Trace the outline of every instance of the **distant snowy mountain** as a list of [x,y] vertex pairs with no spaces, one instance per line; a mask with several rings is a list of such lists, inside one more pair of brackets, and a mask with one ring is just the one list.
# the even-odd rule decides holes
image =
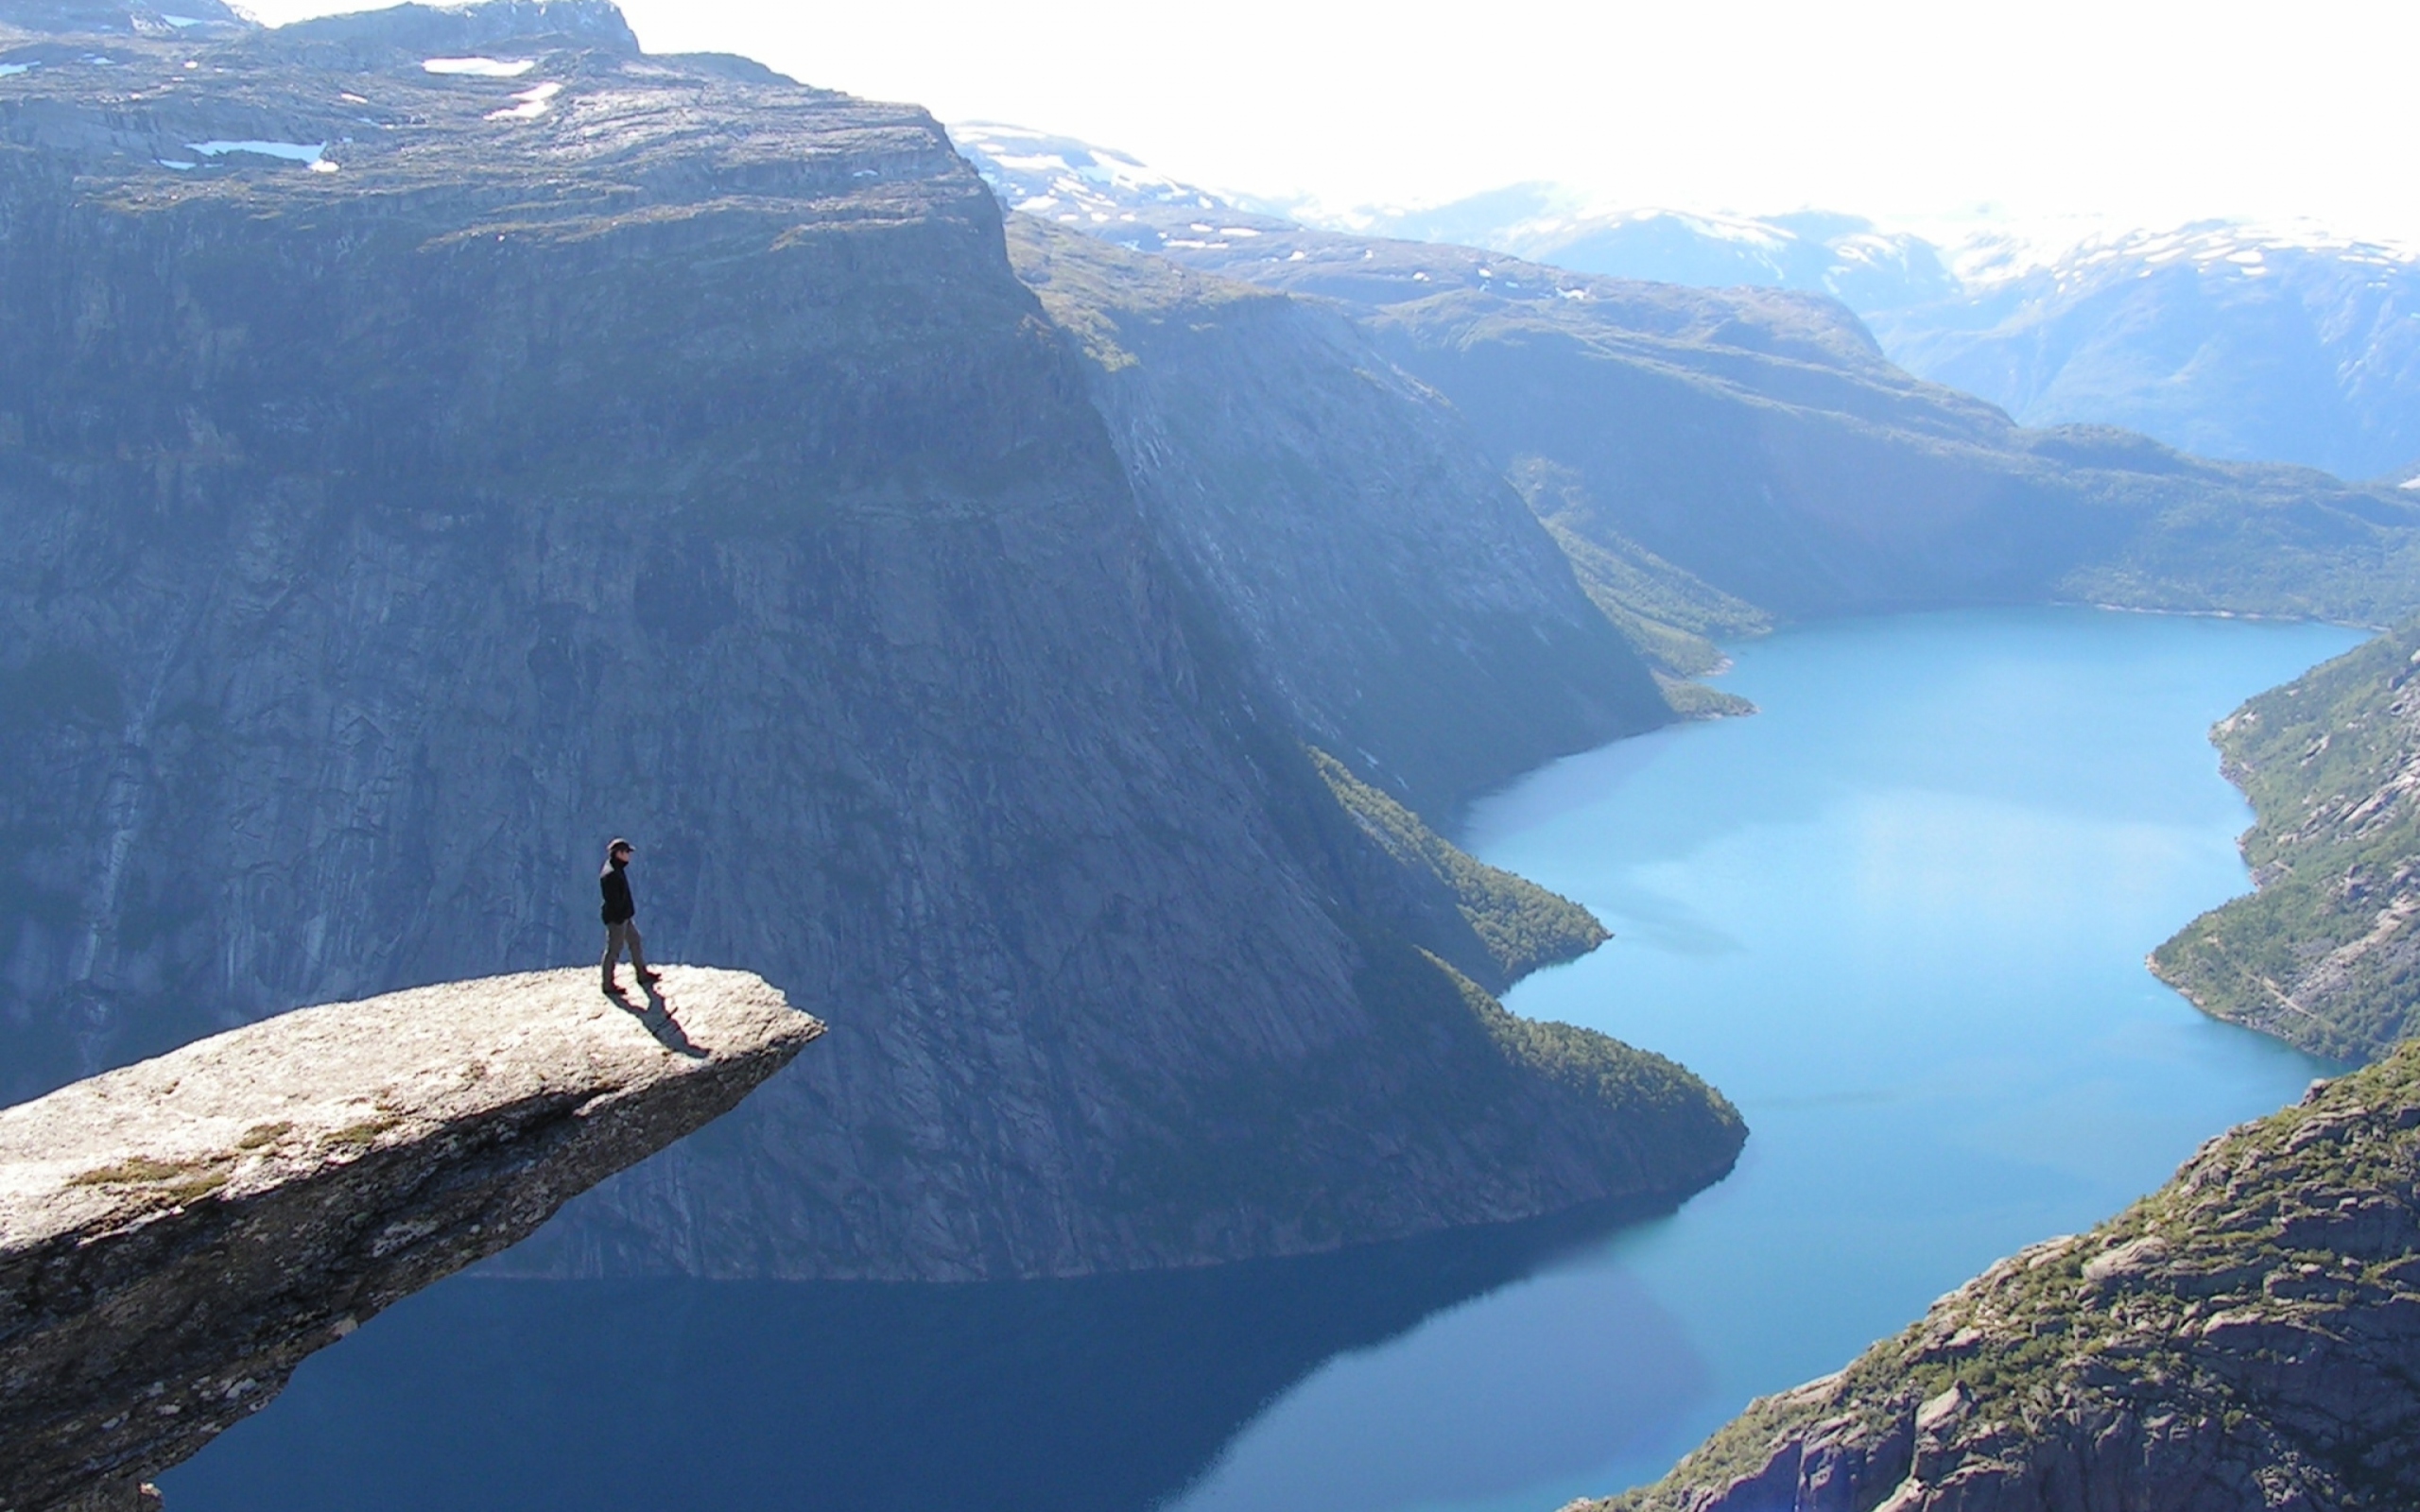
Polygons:
[[1073,139],[995,123],[955,123],[946,129],[954,144],[1009,207],[1064,223],[1091,227],[1135,219],[1138,212],[1177,209],[1207,211],[1239,208],[1222,196],[1169,179],[1127,155]]
[[1987,399],[2024,424],[2108,423],[2140,431],[2172,446],[2219,459],[2292,461],[2354,478],[2408,477],[2420,470],[2420,264],[2409,251],[2310,232],[2210,222],[2164,232],[2132,232],[2083,240],[1987,231],[1942,244],[1850,215],[1812,211],[1759,218],[1658,209],[1596,209],[1555,184],[1520,183],[1428,209],[1277,204],[1179,182],[1123,154],[1019,128],[973,124],[951,128],[953,138],[1007,203],[1147,250],[1230,247],[1292,223],[1352,233],[1470,246],[1582,273],[1708,287],[1749,285],[1830,294],[1862,317],[1888,356],[1915,374]]
[[1557,185],[1535,183],[1511,186],[1428,210],[1310,213],[1302,217],[1326,228],[1402,238],[1472,245],[1581,272],[1709,287],[1753,285],[1830,294],[1858,309],[1905,306],[1952,298],[1961,286],[1933,245],[1916,236],[1889,233],[1858,217],[1813,211],[1759,219],[1649,208],[1590,209]]
[[1989,399],[2030,425],[2088,421],[2127,426],[2203,455],[2301,462],[2355,479],[2407,474],[2420,455],[2420,265],[2394,248],[2222,223],[2208,224],[2094,240],[2040,266],[1977,270],[1951,299],[1904,307],[1859,309],[1889,354],[1911,371]]

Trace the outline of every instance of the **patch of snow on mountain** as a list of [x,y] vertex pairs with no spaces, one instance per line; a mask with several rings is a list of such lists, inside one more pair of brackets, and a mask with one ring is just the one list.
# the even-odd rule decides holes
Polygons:
[[424,71],[433,75],[488,77],[516,77],[535,67],[535,60],[505,60],[483,57],[432,58],[423,60]]
[[[968,122],[947,128],[954,145],[1004,201],[1021,210],[1102,223],[1128,218],[1138,209],[1180,208],[1205,211],[1231,211],[1243,208],[1224,195],[1168,177],[1126,154],[1068,138],[999,123]],[[1215,229],[1205,224],[1196,229],[1211,233]]]
[[518,104],[488,112],[484,118],[491,121],[534,119],[544,113],[554,96],[562,92],[563,85],[554,82],[544,82],[512,95]]

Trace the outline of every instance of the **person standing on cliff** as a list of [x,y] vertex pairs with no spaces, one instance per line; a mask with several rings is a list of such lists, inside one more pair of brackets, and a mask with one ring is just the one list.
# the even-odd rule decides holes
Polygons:
[[607,994],[619,994],[615,967],[626,946],[641,986],[652,986],[660,977],[646,965],[642,937],[634,923],[635,907],[626,869],[634,852],[630,841],[616,836],[609,845],[606,861],[598,875],[603,905],[599,914],[607,933],[602,963],[602,988]]

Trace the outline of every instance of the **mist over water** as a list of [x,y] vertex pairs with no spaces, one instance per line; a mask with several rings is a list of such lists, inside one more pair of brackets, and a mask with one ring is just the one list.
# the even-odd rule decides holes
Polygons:
[[2194,915],[2249,885],[2232,841],[2250,819],[2204,735],[2213,719],[2360,638],[2334,627],[2015,610],[1846,622],[1790,631],[1743,648],[1723,685],[1758,702],[1760,716],[1673,730],[1562,761],[1475,807],[1462,839],[1478,854],[1585,902],[1616,933],[1595,955],[1527,981],[1508,1000],[1520,1012],[1590,1024],[1685,1061],[1738,1102],[1754,1132],[1737,1172],[1673,1214],[1608,1213],[1325,1257],[1180,1275],[984,1287],[448,1281],[308,1362],[285,1398],[165,1481],[179,1512],[405,1508],[982,1507],[1204,1512],[1536,1512],[1652,1476],[1752,1397],[1830,1371],[1998,1256],[2110,1215],[2221,1128],[2290,1101],[2324,1065],[2203,1018],[2144,971],[2142,955]]

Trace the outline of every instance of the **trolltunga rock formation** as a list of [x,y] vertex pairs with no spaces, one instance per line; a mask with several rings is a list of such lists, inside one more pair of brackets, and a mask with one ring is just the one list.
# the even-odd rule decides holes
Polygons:
[[756,976],[735,971],[673,967],[650,1001],[605,999],[589,970],[532,973],[442,985],[281,1015],[0,1111],[0,1510],[130,1504],[142,1479],[182,1460],[276,1394],[299,1362],[393,1301],[527,1235],[569,1197],[725,1112],[823,1030]]

